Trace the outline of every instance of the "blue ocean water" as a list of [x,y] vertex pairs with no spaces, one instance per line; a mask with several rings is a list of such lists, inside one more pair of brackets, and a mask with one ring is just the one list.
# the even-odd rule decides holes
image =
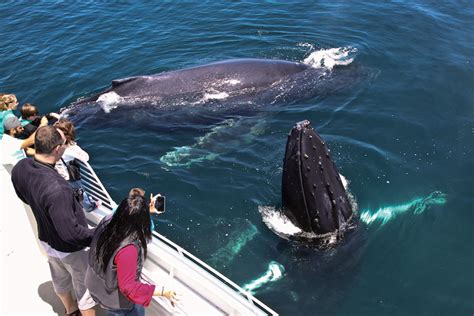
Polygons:
[[[301,62],[318,52],[334,49],[354,49],[352,65],[370,69],[371,76],[348,89],[249,113],[248,108],[227,113],[214,107],[202,112],[194,107],[171,112],[151,106],[124,111],[113,106],[98,112],[86,123],[78,123],[79,144],[91,154],[91,163],[117,202],[131,187],[138,186],[167,195],[167,213],[155,219],[156,229],[215,267],[237,283],[251,287],[257,297],[283,315],[471,315],[474,309],[473,207],[474,57],[474,4],[469,1],[395,1],[378,3],[345,1],[186,2],[136,3],[125,1],[106,2],[16,1],[0,3],[0,92],[15,92],[20,102],[36,103],[42,112],[59,111],[78,99],[105,90],[113,79],[164,72],[234,58],[268,58]],[[365,222],[339,246],[326,252],[283,241],[267,227],[258,209],[280,205],[280,186],[286,135],[293,125],[307,118],[327,142],[340,172],[345,176]]]

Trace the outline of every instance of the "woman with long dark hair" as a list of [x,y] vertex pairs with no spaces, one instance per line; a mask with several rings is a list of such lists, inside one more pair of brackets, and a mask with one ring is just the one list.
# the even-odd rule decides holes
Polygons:
[[177,302],[176,293],[161,287],[155,290],[155,285],[141,282],[141,271],[147,255],[147,244],[151,239],[151,227],[150,210],[153,210],[156,197],[152,196],[149,205],[142,194],[130,194],[128,198],[122,200],[114,214],[103,219],[98,225],[90,247],[89,260],[89,265],[86,275],[86,285],[92,297],[108,311],[108,315],[123,315],[132,316],[145,314],[144,308],[150,304],[153,295],[158,296],[163,296],[169,299],[173,305]]

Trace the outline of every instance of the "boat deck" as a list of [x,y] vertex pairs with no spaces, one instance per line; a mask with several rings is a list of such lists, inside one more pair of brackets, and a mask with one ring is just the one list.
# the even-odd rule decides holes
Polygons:
[[[0,225],[1,265],[0,315],[64,315],[64,308],[61,302],[54,292],[46,256],[42,251],[35,235],[34,229],[36,225],[34,217],[30,210],[26,209],[24,205],[17,197],[9,180],[10,176],[4,167],[0,165],[0,177],[1,181],[0,200],[2,204]],[[98,315],[106,315],[99,311]]]
[[[1,272],[0,315],[64,315],[64,309],[53,289],[47,259],[37,239],[35,219],[30,208],[17,198],[10,179],[11,166],[0,166],[0,200],[2,204],[0,227],[1,258],[0,265]],[[151,283],[176,290],[181,296],[181,303],[176,307],[172,307],[168,300],[161,297],[154,297],[151,304],[146,310],[146,315],[278,315],[275,312],[234,283],[182,248],[160,234],[154,232],[153,240],[149,245],[148,257],[143,268],[143,277]],[[86,163],[81,169],[86,192],[101,200],[102,204],[99,209],[91,213],[86,213],[90,225],[94,226],[115,207],[115,203],[110,197],[90,165]],[[97,315],[106,315],[100,307],[96,307]]]

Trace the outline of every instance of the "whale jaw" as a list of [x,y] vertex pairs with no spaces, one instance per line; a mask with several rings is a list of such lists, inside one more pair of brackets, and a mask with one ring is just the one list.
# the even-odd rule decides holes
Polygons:
[[284,214],[298,227],[303,231],[292,239],[325,244],[333,244],[339,241],[347,230],[353,227],[353,210],[349,196],[344,186],[336,166],[330,156],[330,151],[320,136],[311,126],[309,121],[303,121],[296,124],[289,133],[284,160],[282,182],[282,209]]

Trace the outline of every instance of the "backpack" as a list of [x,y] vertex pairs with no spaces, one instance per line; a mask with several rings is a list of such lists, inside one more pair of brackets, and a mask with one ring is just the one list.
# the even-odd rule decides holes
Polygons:
[[80,170],[80,164],[78,160],[78,159],[75,158],[68,163],[67,163],[61,158],[62,161],[68,172],[69,177],[69,181],[72,182],[76,181],[81,179]]

